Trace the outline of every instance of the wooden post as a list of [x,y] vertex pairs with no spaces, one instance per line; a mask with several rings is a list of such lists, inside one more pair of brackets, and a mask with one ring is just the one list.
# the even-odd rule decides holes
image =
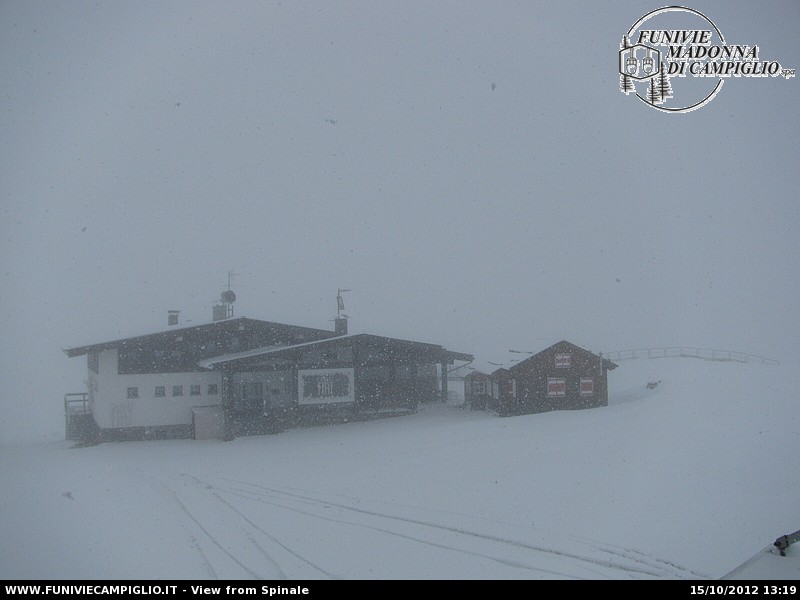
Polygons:
[[355,411],[358,411],[362,406],[362,402],[359,401],[359,397],[360,387],[358,382],[360,370],[359,359],[357,349],[355,343],[351,347],[352,352],[351,352],[353,372],[353,406]]
[[224,428],[223,441],[229,441],[235,439],[234,424],[234,370],[228,365],[224,365],[222,375],[222,404],[224,423]]
[[448,381],[447,377],[448,365],[447,361],[442,361],[441,366],[441,401],[446,403],[448,395]]

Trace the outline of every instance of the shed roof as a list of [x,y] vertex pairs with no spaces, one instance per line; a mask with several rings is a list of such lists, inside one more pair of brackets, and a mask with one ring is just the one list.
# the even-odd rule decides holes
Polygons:
[[[593,353],[570,342],[562,340],[535,354],[511,366],[509,370],[515,373],[521,371],[530,364],[540,360],[543,356],[547,355],[558,348],[561,349],[569,349],[581,353],[591,355],[600,360],[601,356]],[[614,370],[618,365],[603,357],[603,365],[606,370]]]

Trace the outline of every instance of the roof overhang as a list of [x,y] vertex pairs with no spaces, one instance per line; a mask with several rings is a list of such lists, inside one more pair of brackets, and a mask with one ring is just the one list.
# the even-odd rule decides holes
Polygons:
[[292,345],[266,347],[239,353],[219,356],[200,361],[200,366],[207,369],[219,369],[223,368],[246,369],[270,361],[278,362],[298,360],[304,350],[311,349],[324,349],[336,346],[352,347],[358,349],[372,349],[381,352],[386,356],[401,362],[423,362],[451,364],[456,361],[471,361],[475,358],[469,354],[450,351],[438,345],[367,334],[351,334],[327,339]]
[[532,362],[534,362],[557,346],[565,346],[582,353],[594,356],[599,360],[602,360],[603,368],[606,370],[612,370],[618,367],[618,365],[605,358],[600,355],[595,354],[590,351],[565,340],[562,340],[527,358],[511,366],[509,370],[513,372],[518,372],[524,369],[523,365],[527,365]]

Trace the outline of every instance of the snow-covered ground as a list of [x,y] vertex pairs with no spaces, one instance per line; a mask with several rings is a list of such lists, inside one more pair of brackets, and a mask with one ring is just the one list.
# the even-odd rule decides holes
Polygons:
[[[800,405],[795,367],[706,362],[692,359],[624,361],[610,376],[611,396],[608,408],[504,418],[432,404],[416,415],[369,422],[291,430],[279,435],[245,438],[229,442],[183,440],[108,443],[82,449],[58,440],[0,446],[0,577],[37,579],[178,578],[508,579],[512,578],[669,579],[717,579],[757,554],[759,558],[735,575],[742,578],[800,579],[800,545],[791,547],[786,558],[764,550],[778,536],[800,529]],[[648,381],[661,381],[653,391],[646,388]]]

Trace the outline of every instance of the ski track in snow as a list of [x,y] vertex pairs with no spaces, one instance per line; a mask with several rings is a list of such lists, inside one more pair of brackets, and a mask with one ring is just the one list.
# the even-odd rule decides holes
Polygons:
[[384,528],[342,519],[337,519],[267,500],[262,497],[255,497],[229,490],[229,492],[238,497],[259,502],[337,524],[364,528],[433,547],[461,553],[492,561],[497,563],[516,568],[520,568],[563,577],[569,577],[566,573],[534,567],[515,561],[504,559],[473,551],[439,543]]
[[[709,576],[665,559],[633,549],[598,541],[580,536],[571,536],[602,552],[611,554],[649,566],[653,566],[653,562],[665,566],[667,570],[674,570],[678,575],[689,578],[709,579]],[[461,518],[475,518],[471,515],[448,510],[436,509],[435,511],[427,510],[428,513]],[[370,504],[385,505],[390,508],[398,508],[418,512],[420,507],[371,500]],[[305,489],[288,486],[282,486],[282,492],[294,493],[301,497],[305,497],[304,494],[311,494],[315,493]],[[330,494],[329,497],[334,497],[357,504],[364,500],[360,497],[347,494]],[[505,527],[513,527],[517,525],[500,520],[481,517],[481,521],[492,523]],[[229,480],[238,483],[243,483],[237,480]]]
[[[176,489],[155,476],[138,469],[129,469],[150,481],[156,488],[169,497],[179,510],[196,528],[189,527],[193,530],[191,537],[205,564],[209,567],[214,578],[218,579],[243,578],[242,571],[251,579],[270,579],[285,578],[281,568],[260,545],[255,542],[247,529],[241,529],[241,535],[246,544],[237,539],[235,544],[228,544],[222,536],[230,536],[232,530],[216,519],[211,523],[204,524],[200,519],[181,497]],[[272,577],[266,577],[257,571],[258,566],[251,567],[244,563],[248,560],[249,553],[240,553],[244,555],[239,558],[232,548],[242,548],[249,545],[255,547],[259,555],[265,557],[270,566],[276,571]],[[223,564],[212,556],[212,552],[203,549],[203,544],[194,533],[197,529],[208,542],[222,553],[228,560],[223,562],[232,562],[242,570],[234,569],[234,573],[229,573],[231,564]],[[221,527],[223,531],[217,533],[211,531],[212,527]],[[197,500],[197,494],[193,494],[193,500]]]
[[[461,522],[447,523],[442,519],[475,519],[469,515],[368,500],[349,495],[320,493],[298,488],[269,486],[225,477],[205,479],[186,473],[171,475],[164,473],[156,474],[130,468],[149,481],[172,502],[186,519],[193,548],[200,554],[205,571],[213,578],[287,579],[297,577],[341,578],[281,540],[258,522],[264,512],[252,514],[252,502],[350,528],[357,527],[429,547],[474,557],[528,573],[563,578],[667,578],[672,579],[707,578],[701,574],[666,560],[631,549],[573,536],[587,547],[601,553],[597,556],[532,543],[463,526]],[[407,511],[426,516],[413,518],[402,513]],[[496,522],[507,527],[513,524]]]
[[[594,549],[616,558],[602,559],[529,543],[428,520],[414,519],[375,510],[369,510],[326,498],[317,497],[303,493],[231,479],[222,479],[227,485],[214,485],[194,478],[197,482],[209,485],[219,492],[231,494],[240,498],[253,500],[290,511],[349,526],[358,526],[442,549],[468,554],[515,568],[541,572],[562,577],[580,578],[577,574],[545,569],[535,565],[475,551],[467,544],[467,548],[446,544],[429,539],[432,529],[440,535],[444,532],[459,537],[465,537],[499,544],[501,549],[520,549],[566,559],[597,575],[612,576],[595,571],[591,566],[613,569],[615,576],[621,572],[631,576],[642,576],[668,578],[693,578],[702,576],[690,570],[670,562],[627,549],[615,550],[609,546],[593,545]],[[345,511],[361,520],[349,520],[328,514],[333,508]],[[397,530],[410,525],[414,527],[411,534]],[[382,520],[378,525],[367,522],[371,517]],[[388,528],[389,522],[402,527]],[[231,483],[245,487],[230,487]]]
[[203,561],[204,565],[204,569],[211,577],[215,579],[219,579],[215,570],[200,546],[200,544],[196,536],[192,534],[191,539],[191,547],[195,549],[200,555]]
[[[223,498],[220,497],[218,493],[214,493],[216,498],[237,514],[259,532],[289,553],[328,577],[332,579],[339,579],[338,577],[307,559],[284,544],[272,535],[267,532],[251,520],[235,507]],[[283,573],[281,578],[286,579],[286,577]]]
[[655,563],[663,565],[668,569],[673,569],[684,577],[691,578],[708,579],[708,576],[697,572],[667,560],[632,549],[604,544],[602,545],[593,544],[593,547],[603,552],[616,555],[629,560],[651,566]]

